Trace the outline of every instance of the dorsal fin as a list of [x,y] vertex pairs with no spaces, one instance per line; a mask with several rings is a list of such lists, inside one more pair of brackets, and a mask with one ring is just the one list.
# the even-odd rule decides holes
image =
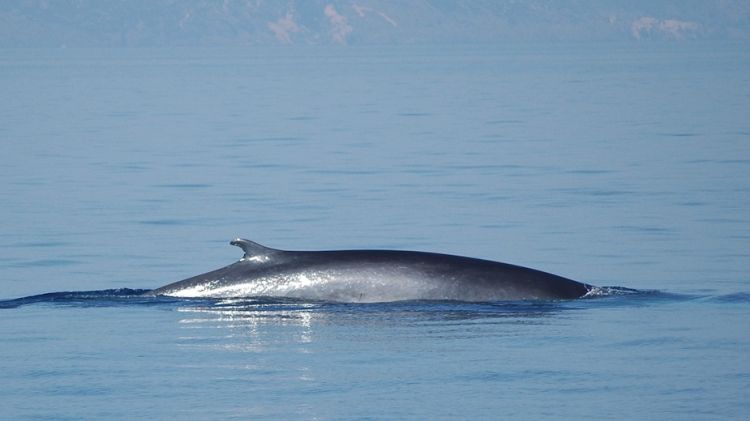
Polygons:
[[240,238],[237,238],[229,242],[232,245],[237,246],[241,248],[245,253],[242,259],[246,259],[261,258],[257,260],[263,261],[267,260],[267,256],[277,251],[277,250],[263,246],[259,244],[249,240]]

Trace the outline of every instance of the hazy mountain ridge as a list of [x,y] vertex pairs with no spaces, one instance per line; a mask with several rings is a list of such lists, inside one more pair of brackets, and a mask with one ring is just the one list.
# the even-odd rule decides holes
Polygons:
[[746,39],[750,39],[750,2],[735,0],[698,0],[638,2],[579,0],[561,1],[539,0],[495,1],[490,0],[456,1],[295,0],[285,1],[241,0],[128,0],[105,1],[89,0],[6,0],[0,6],[0,45],[7,47],[108,46],[222,46],[296,44],[373,44],[451,42],[457,43],[527,41]]

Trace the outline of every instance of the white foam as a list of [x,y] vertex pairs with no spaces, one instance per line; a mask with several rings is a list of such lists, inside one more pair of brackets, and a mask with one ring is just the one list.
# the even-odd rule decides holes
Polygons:
[[617,296],[637,294],[641,292],[637,290],[627,288],[617,287],[599,287],[593,286],[582,298],[591,298],[598,297]]

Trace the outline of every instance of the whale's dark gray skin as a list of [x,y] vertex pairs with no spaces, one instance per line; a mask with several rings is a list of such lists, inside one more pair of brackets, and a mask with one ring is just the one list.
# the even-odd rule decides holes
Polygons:
[[586,295],[592,286],[538,270],[487,260],[444,254],[410,251],[380,250],[300,251],[288,251],[272,249],[239,237],[229,243],[243,249],[246,253],[239,261],[225,267],[155,289],[147,294],[189,297],[232,298],[269,296],[343,302],[379,302],[409,300],[448,300],[469,301],[574,299]]
[[147,294],[187,297],[233,298],[267,296],[343,302],[381,302],[405,300],[448,300],[471,301],[575,299],[583,296],[591,290],[592,286],[549,273],[514,265],[481,259],[425,252],[380,250],[302,251],[286,251],[268,248],[248,240],[238,238],[229,243],[243,249],[245,254],[241,260],[225,267],[155,289]]

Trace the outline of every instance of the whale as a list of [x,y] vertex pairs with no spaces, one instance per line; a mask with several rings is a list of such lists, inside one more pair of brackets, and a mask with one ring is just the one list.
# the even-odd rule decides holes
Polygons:
[[516,300],[568,300],[584,297],[594,286],[557,275],[530,268],[494,261],[462,256],[419,251],[371,250],[292,251],[271,248],[243,238],[236,238],[229,243],[245,251],[241,259],[227,266],[154,289],[144,295],[192,298],[241,298],[266,297],[351,303],[386,302],[413,300],[443,300],[477,302]]

